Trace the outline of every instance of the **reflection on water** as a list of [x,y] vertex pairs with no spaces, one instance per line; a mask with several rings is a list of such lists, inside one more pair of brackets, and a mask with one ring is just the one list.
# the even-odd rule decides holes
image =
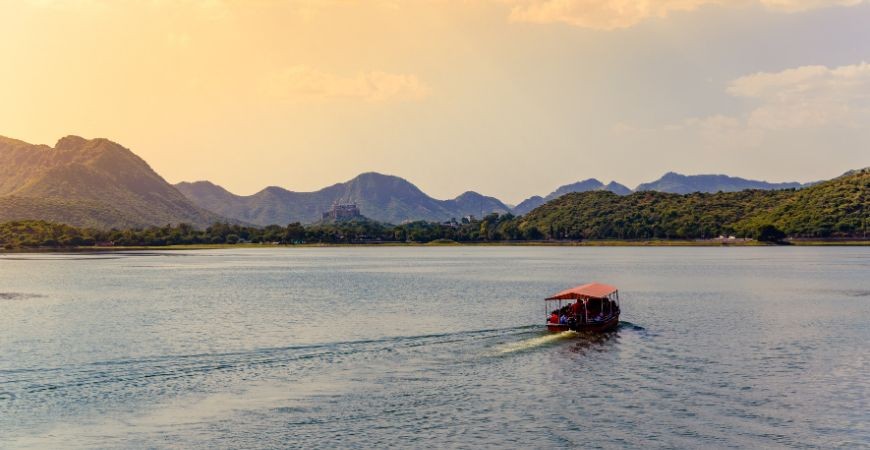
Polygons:
[[544,335],[522,340],[501,346],[498,351],[499,354],[503,354],[535,349],[542,346],[573,338],[577,338],[580,336],[577,332],[568,330],[556,333],[545,332]]
[[[865,348],[870,336],[870,250],[857,248],[682,248],[342,248],[130,253],[103,260],[103,255],[18,255],[0,264],[0,447],[325,447],[568,446],[639,447],[856,447],[870,442],[870,356]],[[619,285],[623,299],[623,320],[615,331],[602,334],[545,332],[542,296],[588,280]]]

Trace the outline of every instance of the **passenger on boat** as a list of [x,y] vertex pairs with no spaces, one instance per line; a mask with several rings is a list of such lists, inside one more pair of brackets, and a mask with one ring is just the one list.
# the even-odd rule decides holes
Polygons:
[[571,312],[576,316],[582,315],[582,305],[580,301],[577,301],[571,305]]
[[559,319],[559,323],[564,325],[567,324],[568,320],[568,319],[567,315],[563,314],[562,314]]
[[571,305],[571,310],[573,317],[577,318],[581,321],[584,316],[584,312],[583,305],[580,301],[578,301]]
[[556,311],[553,311],[550,316],[549,321],[549,322],[554,324],[559,323],[559,316]]

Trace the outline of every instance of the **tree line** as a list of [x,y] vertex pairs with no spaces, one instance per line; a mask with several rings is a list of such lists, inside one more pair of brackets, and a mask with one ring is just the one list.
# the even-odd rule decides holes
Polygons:
[[[293,223],[283,226],[251,227],[218,222],[205,229],[199,229],[187,224],[117,230],[103,230],[84,228],[42,221],[16,221],[0,224],[0,247],[8,249],[36,248],[121,247],[220,244],[275,244],[279,245],[324,244],[428,243],[435,242],[510,242],[556,240],[579,240],[584,239],[556,227],[553,232],[543,233],[535,227],[522,228],[517,218],[509,214],[492,214],[480,219],[453,221],[442,223],[419,221],[395,226],[368,220],[358,220],[306,226],[299,223]],[[774,240],[785,236],[774,228],[765,232]]]
[[297,244],[344,244],[405,242],[424,243],[441,240],[447,241],[468,242],[519,240],[539,237],[523,235],[518,229],[515,217],[510,214],[501,215],[494,213],[480,219],[468,218],[440,223],[421,221],[392,225],[366,219],[359,219],[304,225],[297,222],[283,226],[275,225],[256,227],[225,223],[216,223],[204,229],[198,229],[188,224],[170,225],[155,227],[103,230],[79,227],[43,221],[14,221],[0,224],[0,246],[7,249],[51,247],[132,246],[151,246],[258,243],[292,245]]

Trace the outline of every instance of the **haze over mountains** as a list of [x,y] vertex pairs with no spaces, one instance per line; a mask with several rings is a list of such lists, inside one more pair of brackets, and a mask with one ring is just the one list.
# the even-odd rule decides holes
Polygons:
[[[633,190],[615,181],[605,184],[593,178],[562,186],[544,197],[532,196],[512,209],[497,199],[469,191],[452,200],[438,200],[428,196],[413,184],[398,177],[371,172],[362,174],[351,180],[313,192],[294,192],[278,187],[270,187],[250,196],[238,196],[215,184],[205,181],[190,183],[184,182],[174,185],[198,206],[224,216],[255,224],[264,225],[297,221],[309,224],[320,219],[322,213],[334,202],[356,202],[365,216],[379,221],[399,223],[411,220],[442,221],[471,215],[480,217],[493,212],[523,215],[546,203],[569,193],[596,191],[609,191],[619,195],[629,195]],[[638,186],[637,191],[653,190],[666,193],[719,192],[733,192],[748,189],[784,189],[801,187],[801,183],[771,183],[721,175],[682,175],[670,172],[658,180]]]
[[639,191],[652,191],[683,194],[698,192],[714,193],[719,192],[735,192],[750,189],[757,189],[766,190],[800,188],[806,185],[795,182],[772,183],[722,175],[698,175],[688,176],[672,172],[668,172],[656,181],[641,184],[634,190]]
[[632,190],[617,182],[613,181],[606,185],[594,178],[560,187],[545,197],[535,196],[528,198],[514,208],[513,212],[518,215],[523,215],[544,204],[569,193],[596,191],[609,191],[619,195],[627,195],[633,192],[648,191],[683,194],[698,192],[708,193],[725,192],[736,192],[749,189],[769,190],[799,188],[806,186],[798,182],[772,183],[722,175],[684,175],[673,172],[668,172],[657,180],[639,185],[636,189]]
[[364,215],[371,219],[391,223],[399,223],[411,220],[441,221],[472,215],[479,217],[493,212],[504,213],[510,212],[510,208],[497,199],[469,191],[451,200],[437,200],[427,195],[411,183],[399,177],[370,172],[362,174],[346,182],[333,185],[314,192],[294,192],[278,187],[270,187],[250,196],[238,196],[210,182],[180,183],[175,185],[182,193],[199,206],[225,216],[260,225],[281,224],[292,222],[312,223],[321,219],[321,214],[329,209],[333,203],[356,203]]
[[[632,190],[616,182],[605,184],[593,178],[562,186],[545,196],[533,196],[512,209],[496,198],[469,191],[453,199],[441,200],[430,197],[413,184],[399,177],[370,172],[313,192],[293,192],[280,187],[268,187],[251,196],[238,196],[208,181],[171,185],[150,168],[146,162],[124,147],[106,139],[87,139],[67,135],[54,146],[36,145],[0,136],[0,221],[35,219],[100,228],[118,228],[187,223],[202,227],[218,221],[231,221],[260,225],[315,222],[336,202],[355,202],[366,217],[383,222],[398,223],[417,220],[444,221],[469,215],[479,217],[492,213],[524,215],[546,203],[575,192],[607,191],[627,196]],[[720,175],[701,175],[689,176],[669,172],[657,181],[639,185],[637,191],[650,190],[673,193],[736,191],[747,189],[776,189],[801,187],[801,183],[770,183]]]

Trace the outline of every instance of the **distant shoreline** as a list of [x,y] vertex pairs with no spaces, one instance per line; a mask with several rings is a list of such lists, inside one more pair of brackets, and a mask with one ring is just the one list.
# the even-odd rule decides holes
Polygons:
[[43,253],[104,253],[131,251],[164,251],[240,249],[312,248],[355,247],[793,247],[820,247],[863,247],[870,246],[870,239],[832,240],[814,240],[802,239],[788,242],[784,244],[777,244],[754,241],[725,242],[718,240],[600,240],[568,241],[460,242],[444,242],[426,243],[404,242],[330,243],[282,244],[263,244],[253,243],[231,244],[191,244],[156,246],[92,246],[70,247],[50,247],[0,249],[0,254]]

